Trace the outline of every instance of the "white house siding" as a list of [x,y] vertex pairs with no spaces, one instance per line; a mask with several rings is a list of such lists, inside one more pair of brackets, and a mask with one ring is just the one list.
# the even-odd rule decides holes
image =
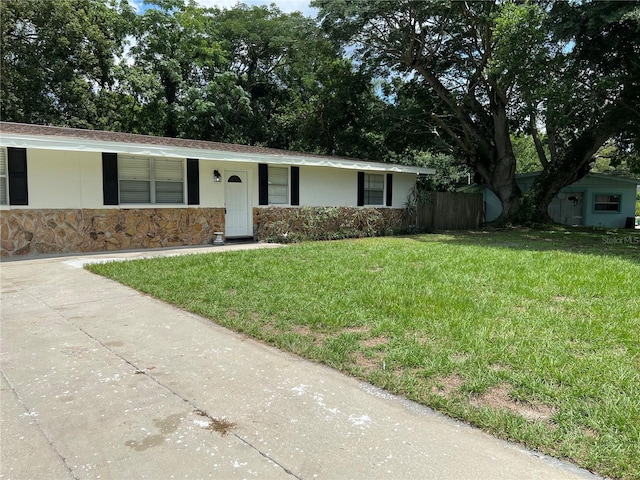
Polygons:
[[[169,208],[169,205],[131,204],[124,204],[113,206],[103,205],[102,160],[101,152],[79,152],[28,148],[27,153],[29,204],[25,206],[13,206],[3,205],[2,209],[61,209],[74,208],[107,209],[154,208]],[[250,193],[257,190],[257,165],[253,163],[241,163],[207,160],[201,160],[199,167],[200,207],[224,207],[224,182],[215,182],[213,172],[216,168],[224,175],[225,171],[248,171]],[[180,208],[182,204],[170,205],[171,208]],[[252,204],[257,206],[257,199],[252,199]]]
[[[339,170],[320,167],[301,167],[300,174],[300,206],[357,206],[357,171],[351,170]],[[392,208],[402,208],[406,203],[411,189],[415,184],[417,175],[410,173],[392,173]],[[383,196],[386,200],[386,192],[388,187],[385,172],[366,172],[370,173],[385,175],[385,190]]]
[[92,152],[75,152],[51,150],[27,149],[27,162],[29,206],[14,206],[10,208],[35,209],[103,208],[102,199],[101,154]]
[[[356,206],[357,200],[357,170],[340,169],[324,167],[301,166],[300,171],[300,206]],[[258,165],[254,163],[228,162],[212,160],[200,160],[200,207],[224,207],[224,186],[228,171],[247,171],[248,177],[250,203],[251,207],[259,207],[256,193],[258,189]],[[393,176],[392,191],[392,208],[402,208],[406,204],[409,193],[416,181],[416,173],[401,173],[395,172]],[[217,169],[222,175],[223,182],[215,182],[213,173]],[[370,172],[385,175],[386,183],[386,172]],[[291,184],[289,184],[289,194],[291,191]]]
[[300,167],[300,206],[355,206],[357,202],[357,171],[353,170],[341,170],[322,167]]
[[[209,208],[216,207],[224,207],[225,201],[225,181],[229,171],[242,171],[247,172],[249,199],[250,205],[257,204],[257,198],[252,193],[257,190],[257,165],[254,163],[234,162],[230,162],[211,160],[200,160],[199,165],[200,206]],[[215,182],[213,171],[218,170],[222,177],[222,182]]]
[[410,193],[416,182],[416,174],[398,173],[393,174],[392,206],[395,208],[401,208],[405,207]]

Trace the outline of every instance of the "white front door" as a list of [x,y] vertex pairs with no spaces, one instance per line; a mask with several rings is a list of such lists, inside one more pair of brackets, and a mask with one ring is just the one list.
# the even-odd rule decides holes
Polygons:
[[225,191],[225,206],[226,210],[225,221],[225,237],[241,237],[252,236],[252,231],[250,228],[250,222],[248,192],[247,172],[243,171],[224,171]]

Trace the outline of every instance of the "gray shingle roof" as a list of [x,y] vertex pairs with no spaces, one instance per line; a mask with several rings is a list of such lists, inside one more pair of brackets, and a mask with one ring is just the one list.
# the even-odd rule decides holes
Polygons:
[[24,147],[31,145],[35,148],[74,149],[89,151],[111,151],[119,153],[146,154],[169,156],[193,156],[199,159],[258,162],[298,165],[323,166],[352,169],[420,174],[432,174],[436,171],[431,168],[404,165],[391,163],[373,162],[363,159],[313,154],[255,146],[196,140],[162,137],[114,132],[6,122],[0,122],[0,144]]
[[131,144],[165,146],[211,150],[239,153],[268,155],[289,156],[316,158],[353,161],[359,160],[345,157],[310,154],[271,148],[198,140],[162,137],[106,131],[81,129],[5,122],[0,122],[0,136],[4,133],[34,136],[47,136],[71,138],[109,142],[127,143]]

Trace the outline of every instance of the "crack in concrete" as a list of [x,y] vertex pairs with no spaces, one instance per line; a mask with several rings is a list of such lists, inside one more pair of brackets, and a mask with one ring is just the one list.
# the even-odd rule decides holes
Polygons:
[[46,432],[38,420],[33,414],[34,413],[24,402],[4,372],[0,369],[0,374],[9,387],[17,402],[33,420],[36,426],[43,436],[55,454],[62,462],[71,477],[75,480],[79,480],[79,478],[75,475],[71,466],[67,463],[66,459],[56,447],[53,441]]
[[[194,412],[204,412],[208,418],[214,418],[207,412],[169,386],[163,383],[152,375],[150,375],[148,370],[140,367],[122,355],[121,355],[66,316],[62,310],[50,305],[31,295],[37,301],[46,306],[57,314],[61,318],[78,329],[82,333],[134,369],[134,374],[143,374],[153,381],[158,385],[186,403],[192,408]],[[290,470],[283,464],[274,459],[247,440],[236,433],[232,433],[234,437],[266,459],[279,467],[287,474],[298,480],[302,480],[302,477]],[[63,456],[55,447],[53,443],[36,420],[38,427],[45,437],[51,447],[62,461],[74,480],[80,480],[75,475]],[[13,393],[26,411],[29,412],[28,408],[24,404],[4,374],[2,373]]]
[[265,458],[282,468],[285,473],[292,476],[298,480],[302,480],[302,477],[293,472],[286,467],[281,463],[277,461],[272,458],[266,453],[262,451],[242,437],[237,434],[232,435]]
[[[140,367],[122,355],[114,351],[94,336],[78,325],[62,315],[58,312],[65,320],[76,327],[80,331],[114,355],[133,368],[135,373],[144,375],[169,392],[186,403],[192,408],[194,412],[203,412],[207,418],[214,418],[209,413],[202,409],[193,402],[169,386],[163,383],[150,374],[148,370]],[[233,436],[259,454],[282,469],[284,472],[298,480],[302,480],[302,477],[293,472],[283,464],[272,458],[267,453],[262,451],[240,435],[233,433]]]

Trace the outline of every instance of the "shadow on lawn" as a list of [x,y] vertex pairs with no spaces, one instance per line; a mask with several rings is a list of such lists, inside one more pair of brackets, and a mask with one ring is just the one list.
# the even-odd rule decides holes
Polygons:
[[[533,251],[561,251],[588,255],[613,256],[640,264],[640,230],[620,229],[599,229],[579,227],[570,227],[550,226],[543,229],[519,228],[515,227],[507,228],[494,228],[488,227],[481,230],[469,231],[445,231],[437,233],[437,241],[458,244]],[[432,241],[432,235],[407,237],[413,240],[424,242]]]

